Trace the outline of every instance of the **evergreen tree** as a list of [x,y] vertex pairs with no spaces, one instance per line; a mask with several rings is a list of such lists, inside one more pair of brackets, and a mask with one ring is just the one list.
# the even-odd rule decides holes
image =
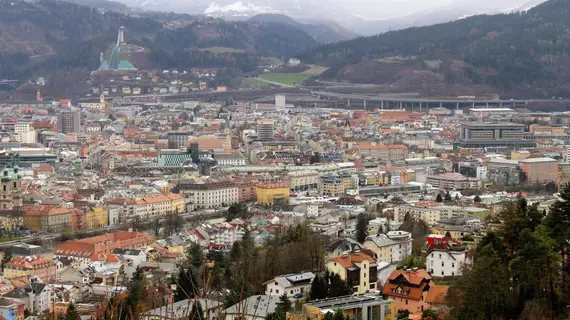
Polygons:
[[204,257],[201,246],[197,243],[193,243],[190,248],[190,264],[197,269],[201,267],[203,263],[203,257]]
[[194,271],[190,268],[186,268],[180,267],[178,276],[175,279],[174,283],[176,286],[176,292],[174,298],[176,302],[187,299],[191,299],[199,295],[199,288],[198,283],[196,279]]
[[200,300],[194,300],[192,304],[191,312],[189,316],[188,320],[203,320],[205,319],[203,310],[200,302],[198,301]]
[[138,281],[142,281],[144,277],[144,274],[140,266],[137,266],[134,272],[133,271],[132,279],[134,282]]
[[67,309],[65,317],[65,320],[79,320],[80,318],[80,316],[73,303],[70,303]]
[[450,193],[449,190],[447,191],[446,192],[444,199],[445,202],[449,202],[452,201],[452,198]]
[[319,274],[317,274],[313,280],[313,281],[311,285],[310,293],[309,295],[311,300],[323,299],[327,297],[328,293],[328,286],[324,278]]
[[10,262],[13,258],[12,254],[10,250],[6,250],[5,249],[4,254],[0,263],[0,268],[3,272],[4,271],[5,265]]
[[475,204],[476,203],[481,203],[482,200],[479,195],[476,195],[473,200]]
[[444,201],[442,196],[440,196],[442,195],[438,193],[436,197],[436,202],[438,203],[442,203]]
[[276,303],[275,314],[275,319],[278,320],[286,320],[286,313],[291,311],[292,307],[291,302],[285,293],[283,295],[279,297],[279,301]]
[[358,216],[357,220],[356,231],[356,236],[357,240],[359,243],[363,243],[368,235],[368,221],[367,216],[362,213],[361,212]]

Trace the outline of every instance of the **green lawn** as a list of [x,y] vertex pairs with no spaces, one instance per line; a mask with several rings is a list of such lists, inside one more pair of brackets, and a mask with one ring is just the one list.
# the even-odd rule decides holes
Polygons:
[[225,47],[210,47],[208,48],[201,48],[198,50],[202,51],[206,51],[211,52],[216,54],[223,53],[244,53],[244,50],[240,49],[231,48]]
[[279,83],[287,85],[300,85],[312,75],[303,73],[268,73],[260,75],[261,78],[268,81]]
[[258,88],[270,88],[271,86],[270,84],[259,80],[254,78],[249,78],[247,79],[243,79],[242,82],[242,86],[246,86]]

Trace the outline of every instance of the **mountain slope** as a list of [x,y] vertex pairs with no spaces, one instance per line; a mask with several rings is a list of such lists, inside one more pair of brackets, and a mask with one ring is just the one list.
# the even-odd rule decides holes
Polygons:
[[[277,24],[271,23],[255,25],[244,22],[226,22],[220,19],[208,18],[197,18],[187,15],[148,13],[133,15],[109,11],[103,12],[97,9],[68,2],[49,0],[40,0],[34,3],[18,0],[0,0],[0,79],[16,78],[21,79],[40,73],[44,75],[59,69],[70,69],[93,70],[97,68],[101,51],[105,53],[116,40],[117,29],[125,25],[127,42],[147,48],[149,53],[139,61],[146,61],[145,66],[151,66],[156,68],[225,67],[248,69],[255,65],[259,56],[273,56],[285,58],[316,45],[316,41],[301,30],[286,24]],[[240,49],[236,52],[215,53],[197,49],[209,47],[226,47]]]
[[431,94],[445,94],[445,85],[484,86],[490,91],[515,96],[537,96],[570,95],[570,57],[570,2],[566,0],[551,0],[527,11],[508,14],[475,16],[448,23],[425,27],[414,28],[333,44],[319,46],[302,54],[300,58],[307,62],[327,65],[331,67],[321,78],[347,80],[399,85],[401,90],[417,89],[418,77],[427,75],[434,87],[441,85],[443,90]]
[[249,23],[258,24],[274,23],[290,25],[301,30],[312,37],[317,43],[328,43],[349,40],[357,37],[356,34],[347,30],[343,27],[333,22],[318,22],[316,21],[307,23],[303,23],[284,15],[278,14],[259,14],[252,17],[247,20]]

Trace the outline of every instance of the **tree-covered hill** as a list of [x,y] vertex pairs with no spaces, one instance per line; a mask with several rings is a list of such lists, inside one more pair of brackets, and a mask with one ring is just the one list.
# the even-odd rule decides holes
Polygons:
[[[126,42],[148,48],[149,65],[158,68],[224,67],[233,67],[239,69],[250,69],[260,56],[273,56],[285,58],[316,45],[316,41],[301,30],[286,24],[271,23],[256,25],[245,22],[227,22],[223,20],[210,18],[194,19],[183,17],[175,17],[177,21],[165,21],[167,15],[161,15],[161,20],[147,14],[128,14],[98,9],[69,2],[53,0],[41,0],[34,2],[15,0],[0,0],[0,78],[13,78],[22,79],[32,75],[39,70],[46,73],[46,68],[67,70],[77,68],[85,70],[94,70],[98,65],[101,52],[106,52],[111,44],[115,42],[118,29],[122,26],[126,27]],[[209,47],[227,47],[241,50],[234,52],[213,53],[197,49]]]
[[[424,27],[411,28],[370,37],[363,37],[348,41],[318,46],[302,54],[300,58],[307,62],[327,65],[331,68],[321,76],[328,79],[359,81],[386,84],[399,84],[401,90],[413,90],[417,74],[430,74],[429,78],[438,79],[433,85],[442,85],[443,92],[448,85],[479,86],[508,95],[519,96],[570,96],[570,90],[570,25],[570,0],[551,0],[525,12],[495,15],[481,15],[447,23]],[[432,94],[445,94],[439,91]]]

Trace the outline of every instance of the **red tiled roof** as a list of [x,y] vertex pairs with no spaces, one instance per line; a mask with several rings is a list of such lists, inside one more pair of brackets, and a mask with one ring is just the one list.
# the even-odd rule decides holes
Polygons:
[[361,252],[359,253],[354,253],[349,255],[336,257],[336,258],[331,259],[331,261],[339,263],[346,269],[354,266],[354,263],[360,263],[366,260],[372,262],[376,261],[371,256],[365,253]]
[[418,269],[420,270],[414,271],[413,271],[394,270],[389,277],[387,282],[389,282],[396,279],[401,276],[402,276],[411,284],[415,285],[419,285],[422,281],[427,280],[431,280],[431,276],[423,269]]
[[426,298],[426,302],[430,303],[434,303],[445,304],[446,302],[446,296],[449,289],[449,286],[445,286],[431,285],[428,294]]
[[[383,286],[383,294],[390,296],[397,297],[405,298],[419,301],[425,288],[428,284],[426,283],[421,284],[418,288],[414,287],[401,286],[394,284],[388,283]],[[402,294],[398,294],[393,292],[393,290],[400,288],[405,292]]]

